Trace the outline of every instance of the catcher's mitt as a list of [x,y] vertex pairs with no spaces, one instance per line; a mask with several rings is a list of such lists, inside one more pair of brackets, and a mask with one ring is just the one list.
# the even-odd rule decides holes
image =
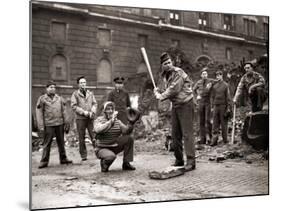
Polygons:
[[137,109],[129,108],[131,107],[127,108],[126,113],[128,121],[133,124],[140,118],[140,113]]

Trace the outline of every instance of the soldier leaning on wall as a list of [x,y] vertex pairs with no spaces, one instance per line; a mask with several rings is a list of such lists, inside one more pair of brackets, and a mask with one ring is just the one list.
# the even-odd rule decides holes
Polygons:
[[68,133],[69,129],[69,124],[67,121],[64,99],[56,94],[56,85],[53,81],[49,81],[46,86],[46,94],[40,96],[37,102],[36,107],[36,115],[39,134],[43,134],[43,150],[42,157],[40,163],[39,168],[44,168],[48,166],[49,160],[52,141],[54,136],[56,136],[56,140],[59,151],[60,164],[70,164],[73,162],[67,159],[64,143],[64,132]]

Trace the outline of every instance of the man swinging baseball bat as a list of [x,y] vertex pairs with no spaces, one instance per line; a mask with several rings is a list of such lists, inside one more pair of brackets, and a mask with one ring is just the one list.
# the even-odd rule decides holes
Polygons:
[[[196,166],[195,157],[195,152],[193,130],[193,102],[192,81],[186,73],[180,68],[173,65],[171,58],[165,51],[160,57],[161,69],[162,69],[161,76],[166,82],[166,88],[164,92],[160,93],[154,82],[153,76],[148,60],[146,53],[144,48],[141,48],[142,53],[154,87],[154,92],[156,99],[163,101],[169,99],[172,103],[172,137],[175,145],[175,149],[174,154],[176,159],[173,166],[185,166],[185,170],[188,171],[194,170]],[[184,146],[186,158],[186,163],[184,162],[183,147],[183,143],[184,141]]]

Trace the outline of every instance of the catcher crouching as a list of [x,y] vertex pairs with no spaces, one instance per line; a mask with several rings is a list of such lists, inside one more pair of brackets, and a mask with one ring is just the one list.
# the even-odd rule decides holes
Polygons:
[[100,159],[101,171],[104,172],[108,172],[109,168],[116,158],[116,155],[124,150],[122,170],[135,170],[135,167],[129,163],[133,161],[134,139],[129,135],[133,131],[134,123],[140,118],[140,114],[137,110],[130,108],[127,109],[128,124],[126,125],[120,121],[117,117],[118,112],[115,109],[115,105],[112,101],[108,101],[104,103],[103,110],[103,115],[97,118],[94,123],[94,130],[96,134],[96,139],[97,139],[95,152],[98,159]]

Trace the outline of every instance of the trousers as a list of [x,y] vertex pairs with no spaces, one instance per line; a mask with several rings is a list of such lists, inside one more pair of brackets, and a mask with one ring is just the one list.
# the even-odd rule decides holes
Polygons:
[[86,129],[87,129],[91,140],[92,142],[94,137],[93,132],[93,119],[76,119],[77,128],[79,140],[79,152],[82,159],[86,159],[87,157],[87,150],[85,140]]
[[97,147],[95,151],[96,153],[97,158],[106,160],[107,161],[112,161],[112,162],[116,159],[116,155],[121,152],[124,151],[123,158],[123,162],[129,162],[133,161],[134,147],[134,140],[131,136],[127,135],[125,135],[118,138],[117,139],[117,144],[119,144],[115,147]]
[[62,125],[58,125],[60,126],[46,126],[44,130],[43,150],[42,157],[40,163],[48,163],[49,161],[51,146],[53,139],[54,135],[56,138],[56,140],[58,148],[60,161],[64,161],[66,159],[66,155],[64,143],[64,126]]
[[183,104],[176,107],[173,106],[171,120],[172,118],[172,138],[174,142],[174,155],[177,161],[183,161],[183,145],[184,147],[185,153],[187,161],[187,164],[191,164],[191,165],[195,164],[195,149],[194,142],[193,125],[194,113],[193,102],[192,100],[188,102]]

